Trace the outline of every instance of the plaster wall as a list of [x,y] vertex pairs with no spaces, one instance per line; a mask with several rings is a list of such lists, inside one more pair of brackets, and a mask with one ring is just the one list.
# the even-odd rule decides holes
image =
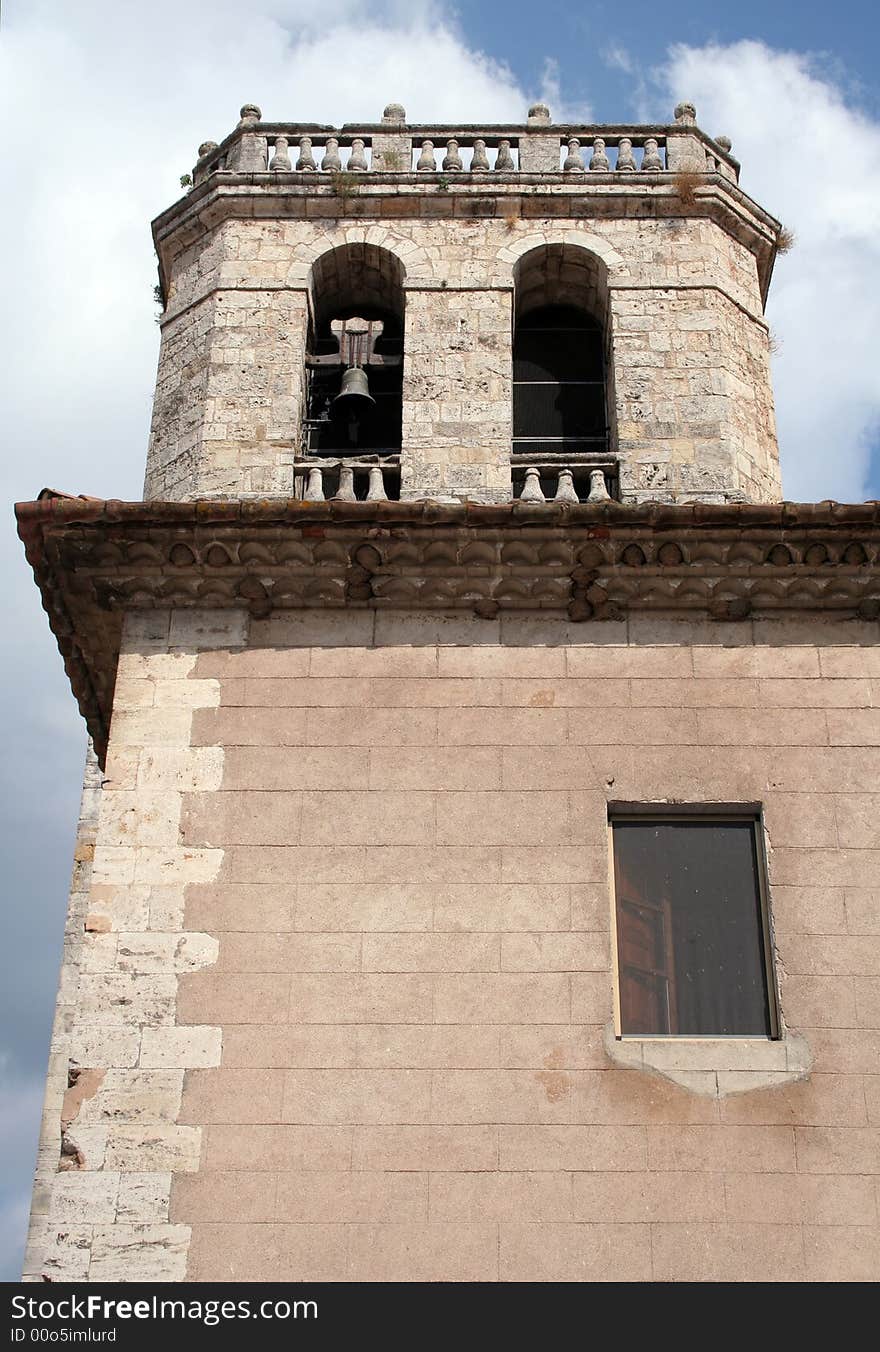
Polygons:
[[[67,1100],[47,1103],[43,1188],[29,1255],[30,1278],[107,1280],[875,1280],[880,1274],[877,1190],[880,1150],[880,673],[875,625],[821,619],[714,623],[641,616],[589,626],[522,614],[491,620],[384,612],[297,612],[251,622],[242,612],[138,615],[127,621],[88,899],[72,903],[64,1016],[56,1028],[53,1063],[80,1072]],[[665,1042],[645,1061],[614,1040],[606,818],[609,800],[763,804],[782,1041]]]

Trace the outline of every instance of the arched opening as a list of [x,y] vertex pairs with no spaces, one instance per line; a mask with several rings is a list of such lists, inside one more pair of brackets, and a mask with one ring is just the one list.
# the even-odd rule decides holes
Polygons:
[[307,414],[304,424],[303,451],[310,456],[357,457],[398,456],[402,437],[402,378],[404,322],[403,264],[393,253],[369,244],[351,244],[330,250],[315,261],[310,278],[311,318],[306,360],[307,380]]
[[576,245],[553,244],[533,249],[521,258],[515,268],[515,325],[513,343],[513,464],[537,467],[545,496],[554,497],[560,469],[581,470],[579,477],[585,491],[577,496],[589,496],[589,467],[607,463],[610,451],[607,270],[601,259]]

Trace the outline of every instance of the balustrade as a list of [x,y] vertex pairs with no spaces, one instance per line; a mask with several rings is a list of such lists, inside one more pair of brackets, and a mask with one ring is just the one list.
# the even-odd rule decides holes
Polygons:
[[308,501],[336,500],[341,502],[398,500],[400,496],[400,470],[399,457],[344,457],[336,459],[326,458],[298,461],[294,467],[294,497]]
[[513,497],[523,502],[540,503],[549,501],[590,502],[606,501],[617,496],[617,465],[609,460],[599,466],[595,462],[580,464],[570,462],[566,464],[542,461],[531,463],[513,463],[512,468]]
[[626,176],[689,169],[717,173],[736,181],[739,169],[727,137],[710,138],[695,125],[691,104],[679,104],[674,124],[651,126],[553,125],[543,104],[532,107],[526,124],[503,126],[453,126],[406,124],[403,107],[389,104],[380,123],[336,129],[313,124],[263,123],[259,107],[245,104],[237,129],[221,144],[202,142],[193,176],[196,185],[215,171],[291,173],[299,175],[370,174],[459,176],[477,174],[546,175],[550,174]]

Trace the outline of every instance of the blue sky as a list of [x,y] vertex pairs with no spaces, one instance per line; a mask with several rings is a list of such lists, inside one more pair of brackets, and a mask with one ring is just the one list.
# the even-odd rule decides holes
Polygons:
[[[156,275],[148,221],[174,199],[202,139],[220,139],[233,127],[240,103],[256,99],[271,119],[335,121],[376,118],[387,101],[401,98],[413,120],[519,120],[537,94],[545,94],[557,118],[668,120],[676,99],[691,97],[705,130],[730,134],[743,165],[742,186],[797,232],[797,246],[777,267],[767,316],[778,340],[774,371],[786,496],[802,499],[880,497],[880,90],[876,70],[880,21],[869,3],[740,2],[721,11],[697,4],[519,2],[451,6],[422,0],[338,0],[331,12],[301,0],[157,0],[146,6],[127,0],[5,0],[0,25],[0,168],[16,209],[0,214],[0,249],[7,260],[0,334],[0,390],[6,451],[2,465],[5,501],[31,498],[46,484],[77,493],[133,498],[140,495],[157,346],[152,290]],[[0,999],[0,1277],[15,1278],[19,1270],[76,819],[85,736],[7,509],[7,528],[0,538],[8,605],[2,688],[6,736],[2,763],[6,900]]]
[[519,80],[527,87],[540,82],[543,63],[549,53],[559,62],[561,82],[569,102],[589,101],[598,121],[616,121],[632,96],[632,81],[623,70],[603,66],[604,54],[618,49],[646,69],[661,65],[668,47],[676,42],[696,48],[757,38],[773,49],[813,53],[822,68],[851,99],[875,114],[880,110],[880,89],[877,82],[877,42],[880,26],[875,6],[867,0],[844,0],[832,7],[812,0],[783,0],[774,4],[745,0],[729,5],[678,3],[669,8],[646,0],[632,0],[624,6],[618,3],[565,4],[560,0],[543,0],[538,11],[524,0],[456,6],[468,43],[508,62]]

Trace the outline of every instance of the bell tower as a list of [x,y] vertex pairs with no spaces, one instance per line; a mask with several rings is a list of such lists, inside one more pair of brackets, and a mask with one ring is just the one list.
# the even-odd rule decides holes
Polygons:
[[53,1037],[25,1273],[28,1281],[229,1282],[878,1280],[880,1239],[870,1175],[877,1173],[878,877],[880,506],[782,502],[763,309],[781,227],[741,190],[729,139],[704,133],[685,102],[664,126],[560,126],[537,104],[520,125],[412,124],[396,103],[373,125],[267,122],[251,103],[225,140],[202,144],[189,191],[153,223],[165,312],[144,501],[124,504],[45,491],[17,508],[20,534],[92,742]]
[[682,103],[671,126],[585,128],[553,125],[543,104],[531,108],[526,125],[501,127],[407,125],[403,108],[391,103],[377,125],[265,124],[256,105],[245,105],[237,128],[219,144],[203,143],[188,195],[159,217],[154,227],[165,306],[161,355],[145,490],[147,498],[291,496],[306,500],[374,497],[505,502],[512,498],[724,503],[774,501],[781,496],[763,309],[779,225],[742,192],[728,139],[711,139],[697,127],[693,106]]

